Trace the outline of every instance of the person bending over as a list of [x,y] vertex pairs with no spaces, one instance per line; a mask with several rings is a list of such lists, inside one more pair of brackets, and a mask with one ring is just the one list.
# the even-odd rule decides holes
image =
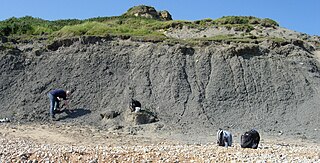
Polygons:
[[68,97],[70,96],[71,92],[67,90],[67,91],[60,89],[56,89],[51,91],[48,93],[48,96],[50,100],[50,115],[53,120],[55,120],[55,114],[59,112],[60,110],[60,106],[59,106],[61,101],[64,100],[64,106],[67,107],[68,105]]

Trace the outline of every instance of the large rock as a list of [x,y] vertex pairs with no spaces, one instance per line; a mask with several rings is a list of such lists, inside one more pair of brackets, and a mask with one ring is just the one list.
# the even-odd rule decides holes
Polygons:
[[101,118],[104,119],[104,118],[108,119],[112,119],[118,116],[119,115],[121,114],[116,111],[107,111],[105,112],[100,114]]
[[129,16],[133,16],[149,18],[163,20],[165,21],[172,20],[171,14],[167,11],[156,11],[154,7],[153,7],[142,5],[138,6],[135,6],[129,9],[124,15]]
[[165,20],[166,21],[172,20],[172,16],[171,15],[168,11],[164,10],[165,11],[159,11],[158,13],[160,17],[161,20]]
[[135,113],[135,112],[127,114],[126,120],[130,123],[134,124],[135,125],[149,124],[150,123],[156,122],[158,121],[157,117],[150,112],[143,110],[142,111]]

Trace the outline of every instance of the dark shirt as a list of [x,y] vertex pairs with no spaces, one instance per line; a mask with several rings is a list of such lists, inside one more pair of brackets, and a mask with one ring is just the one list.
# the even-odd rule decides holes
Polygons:
[[58,89],[50,91],[50,94],[54,96],[54,97],[58,97],[63,99],[66,100],[67,100],[66,96],[67,96],[65,91],[61,89]]

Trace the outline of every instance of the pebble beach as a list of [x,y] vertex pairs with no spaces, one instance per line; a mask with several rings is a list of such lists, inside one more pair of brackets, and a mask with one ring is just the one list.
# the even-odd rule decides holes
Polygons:
[[[231,147],[223,147],[217,146],[214,142],[206,143],[186,143],[168,139],[144,136],[123,134],[119,134],[112,132],[102,132],[97,130],[87,129],[70,131],[69,127],[45,126],[12,126],[1,126],[0,135],[0,163],[13,162],[25,162],[29,163],[44,162],[88,162],[92,163],[99,162],[320,162],[320,150],[317,143],[294,141],[287,142],[281,141],[275,141],[271,139],[264,139],[259,145],[258,149],[243,149],[236,143]],[[40,132],[43,134],[37,134],[33,132]],[[45,133],[50,134],[45,137]]]

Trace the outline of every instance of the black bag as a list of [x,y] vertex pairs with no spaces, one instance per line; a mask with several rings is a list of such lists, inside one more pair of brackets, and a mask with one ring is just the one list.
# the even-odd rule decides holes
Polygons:
[[260,136],[258,132],[256,130],[252,129],[252,130],[246,132],[242,135],[241,136],[241,147],[244,148],[250,148],[257,149],[258,147],[259,142],[260,140]]
[[131,99],[131,101],[129,105],[129,107],[132,113],[133,112],[134,112],[136,107],[140,107],[141,109],[141,103],[138,101],[134,99]]

